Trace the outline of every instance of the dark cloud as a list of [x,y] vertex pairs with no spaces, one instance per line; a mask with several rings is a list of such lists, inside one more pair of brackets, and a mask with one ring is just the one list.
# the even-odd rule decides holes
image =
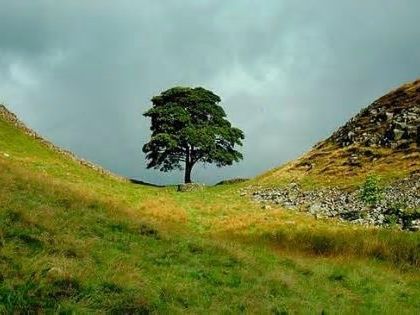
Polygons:
[[214,182],[225,177],[252,176],[295,157],[332,131],[364,106],[391,88],[418,77],[420,66],[420,29],[418,25],[419,2],[415,0],[392,1],[263,1],[59,1],[46,0],[28,1],[0,1],[0,101],[4,102],[30,125],[55,142],[118,173],[159,183],[176,182],[182,178],[178,173],[164,174],[144,168],[144,159],[140,149],[149,136],[148,123],[141,115],[148,107],[152,96],[173,85],[201,85],[213,90],[222,97],[225,108],[232,122],[246,132],[243,162],[230,168],[199,167],[195,171],[195,178],[202,181]]

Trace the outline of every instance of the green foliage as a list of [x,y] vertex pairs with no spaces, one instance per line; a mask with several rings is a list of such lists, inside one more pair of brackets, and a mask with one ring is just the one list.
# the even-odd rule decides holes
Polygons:
[[359,196],[362,201],[370,205],[374,205],[378,204],[382,197],[382,190],[379,185],[379,179],[378,177],[373,175],[369,175],[364,182],[361,187]]
[[153,107],[143,114],[151,119],[151,140],[143,148],[148,164],[148,168],[155,168],[165,172],[175,169],[181,169],[185,166],[185,182],[191,182],[190,176],[193,166],[198,162],[214,164],[220,167],[233,164],[243,158],[242,154],[233,148],[237,145],[241,146],[244,135],[240,129],[232,127],[230,122],[226,118],[226,114],[219,104],[221,100],[219,96],[203,88],[174,87],[152,98]]

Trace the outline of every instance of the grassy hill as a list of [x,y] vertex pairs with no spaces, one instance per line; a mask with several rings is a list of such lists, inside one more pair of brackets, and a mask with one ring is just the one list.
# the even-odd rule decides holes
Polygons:
[[161,313],[257,313],[261,314],[314,313],[371,313],[386,314],[403,313],[412,314],[420,312],[420,238],[419,234],[390,229],[365,228],[332,221],[316,220],[306,214],[287,212],[278,207],[266,212],[257,204],[239,195],[239,189],[250,183],[222,185],[191,193],[177,193],[174,187],[160,188],[132,184],[58,150],[4,115],[0,117],[0,313],[50,312],[74,313],[104,312],[134,314]]
[[270,171],[256,178],[255,183],[259,185],[270,186],[282,185],[291,181],[299,182],[304,186],[310,188],[314,186],[329,186],[356,187],[365,179],[368,174],[376,174],[381,176],[384,182],[389,182],[406,176],[411,173],[420,171],[420,80],[405,84],[380,98],[364,109],[330,137],[314,146],[311,150],[298,159]]

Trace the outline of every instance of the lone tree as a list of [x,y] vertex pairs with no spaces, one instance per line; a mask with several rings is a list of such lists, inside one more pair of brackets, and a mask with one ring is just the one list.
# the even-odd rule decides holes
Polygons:
[[214,163],[219,167],[230,165],[242,159],[242,154],[234,149],[235,145],[241,145],[245,135],[240,129],[232,127],[230,122],[226,118],[223,108],[219,105],[221,98],[212,92],[201,87],[194,88],[184,87],[174,87],[163,92],[158,96],[152,98],[153,107],[142,115],[151,118],[151,140],[143,146],[143,152],[146,153],[147,168],[155,168],[165,172],[175,169],[185,169],[185,183],[191,183],[191,172],[196,162]]

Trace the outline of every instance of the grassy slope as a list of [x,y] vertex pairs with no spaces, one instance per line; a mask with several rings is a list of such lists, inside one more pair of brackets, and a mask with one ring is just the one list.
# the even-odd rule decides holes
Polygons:
[[[356,144],[344,148],[337,145],[332,137],[319,143],[308,152],[298,159],[263,174],[254,180],[253,184],[265,186],[276,186],[288,183],[291,181],[298,182],[304,187],[311,188],[321,186],[339,186],[351,189],[360,185],[365,179],[368,174],[375,174],[381,176],[384,183],[406,176],[411,172],[420,172],[420,149],[413,143],[409,149],[403,150],[375,147],[367,147]],[[407,107],[419,106],[420,79],[405,84],[391,91],[374,102],[368,108],[372,109],[385,108],[392,106],[394,111]],[[383,134],[387,125],[383,123],[379,125],[372,123],[370,115],[358,115],[353,118],[357,120],[357,125]],[[357,155],[360,165],[349,165],[349,159],[353,154]]]
[[107,311],[135,313],[157,312],[162,313],[237,313],[241,312],[260,313],[319,313],[324,310],[328,313],[415,313],[420,311],[419,260],[420,236],[390,230],[380,231],[315,220],[302,214],[289,213],[277,208],[267,213],[245,198],[238,197],[239,185],[218,186],[194,193],[176,193],[172,187],[164,189],[133,185],[104,176],[52,152],[0,119],[0,313],[14,310]]
[[[368,148],[355,145],[344,148],[339,148],[336,146],[328,143],[320,148],[316,147],[305,154],[300,158],[272,170],[254,179],[253,184],[264,186],[276,186],[286,184],[292,181],[300,183],[303,187],[310,188],[321,186],[338,186],[350,188],[358,187],[366,178],[370,174],[374,174],[380,176],[384,183],[406,176],[412,172],[416,171],[420,171],[420,151],[414,147],[408,150],[402,151],[398,151],[387,148]],[[354,152],[358,153],[361,164],[359,167],[348,165],[348,159]],[[308,170],[308,163],[314,163],[314,167]]]

